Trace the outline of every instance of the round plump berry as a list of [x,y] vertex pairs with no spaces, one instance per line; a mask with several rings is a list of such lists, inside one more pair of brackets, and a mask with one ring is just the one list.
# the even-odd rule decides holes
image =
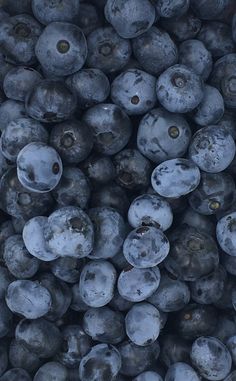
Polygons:
[[120,295],[125,299],[132,302],[139,302],[143,301],[152,295],[157,289],[159,285],[160,281],[160,273],[158,268],[153,268],[143,269],[130,267],[126,268],[120,273],[117,284],[117,288]]
[[139,125],[137,136],[137,145],[140,152],[155,163],[160,163],[163,161],[183,156],[187,150],[192,134],[188,123],[182,115],[171,113],[162,108],[158,108],[150,111],[143,117]]
[[171,198],[176,198],[187,194],[193,191],[198,185],[201,177],[200,172],[197,166],[191,161],[187,159],[178,158],[178,159],[167,160],[163,162],[154,169],[151,179],[152,185],[155,191],[160,195],[164,197]]
[[62,22],[52,22],[44,29],[37,42],[35,49],[36,56],[42,67],[48,75],[52,74],[55,76],[67,76],[73,74],[83,67],[87,56],[87,45],[85,37],[83,33],[79,27],[73,24]]
[[163,72],[159,77],[157,81],[156,92],[157,90],[157,97],[162,106],[170,112],[183,113],[189,112],[195,109],[199,105],[203,98],[204,94],[203,80],[191,69],[186,66],[178,64],[170,67]]
[[125,1],[119,0],[111,1],[113,0],[108,0],[105,7],[105,16],[108,22],[113,25],[119,35],[124,38],[134,38],[140,35],[145,32],[151,27],[155,20],[155,9],[151,2],[147,0],[131,0]]
[[82,299],[88,306],[93,307],[102,307],[109,303],[113,297],[114,289],[115,284],[117,275],[114,266],[110,262],[103,260],[95,260],[87,263],[84,267],[81,273],[80,280],[79,289]]
[[[233,159],[236,151],[235,147],[235,143],[231,135],[225,129],[221,127],[211,126],[207,126],[197,131],[193,137],[189,147],[189,156],[193,162],[197,164],[201,170],[211,173],[216,173],[221,172],[229,166]],[[227,151],[227,155],[225,154]]]
[[165,259],[169,252],[170,248],[169,242],[167,238],[163,232],[159,229],[155,227],[149,226],[143,226],[131,231],[124,241],[123,250],[124,255],[127,261],[133,266],[139,268],[145,268],[154,267],[160,263]]
[[216,231],[217,240],[220,246],[227,254],[232,256],[236,256],[236,212],[231,212],[233,213],[228,214],[220,219],[217,224]]
[[43,143],[35,142],[37,143],[30,143],[23,148],[19,153],[17,157],[17,175],[19,180],[24,187],[29,190],[41,193],[48,192],[55,188],[58,184],[62,175],[62,162],[60,157],[58,153],[51,147]]
[[44,0],[32,0],[32,10],[35,17],[41,23],[46,25],[52,22],[57,21],[64,21],[71,22],[79,15],[80,0],[73,0],[69,1],[63,0],[56,0],[52,1]]
[[46,228],[43,232],[47,246],[53,253],[59,256],[70,256],[78,258],[84,257],[91,253],[93,248],[94,234],[93,224],[87,214],[81,208],[70,206],[62,207],[55,211],[49,216]]

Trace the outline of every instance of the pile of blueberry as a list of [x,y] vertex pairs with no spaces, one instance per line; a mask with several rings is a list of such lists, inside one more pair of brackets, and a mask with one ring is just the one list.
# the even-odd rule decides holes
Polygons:
[[236,0],[0,0],[0,375],[1,381],[236,381],[236,75]]

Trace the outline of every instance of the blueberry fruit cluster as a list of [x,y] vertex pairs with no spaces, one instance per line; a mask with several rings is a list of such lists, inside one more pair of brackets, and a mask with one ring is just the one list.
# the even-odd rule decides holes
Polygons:
[[0,381],[236,381],[236,0],[0,0]]

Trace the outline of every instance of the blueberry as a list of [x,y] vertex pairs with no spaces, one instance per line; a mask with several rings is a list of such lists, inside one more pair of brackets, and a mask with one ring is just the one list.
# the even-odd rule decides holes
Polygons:
[[108,0],[105,6],[105,16],[107,20],[115,29],[120,36],[124,38],[134,38],[144,33],[151,27],[155,20],[155,9],[153,5],[147,0],[129,0],[124,2],[123,0]]
[[234,316],[234,312],[229,308],[224,311],[220,311],[220,313],[218,317],[218,320],[213,336],[217,338],[222,341],[227,346],[227,342],[231,337],[236,335],[236,324]]
[[96,29],[88,35],[87,40],[88,48],[87,65],[91,68],[99,69],[106,73],[111,73],[116,72],[122,69],[128,63],[132,53],[131,45],[129,40],[126,40],[119,36],[114,29],[110,25],[105,27],[101,27]]
[[50,80],[46,79],[35,85],[31,91],[27,95],[25,103],[26,110],[29,116],[35,119],[45,123],[56,123],[61,122],[70,118],[73,114],[77,105],[77,100],[75,94],[65,85],[63,81]]
[[122,342],[125,336],[124,322],[124,318],[121,312],[114,311],[108,307],[102,307],[98,308],[91,308],[84,313],[83,320],[83,327],[87,335],[88,335],[95,341],[110,344],[117,344],[120,342]]
[[79,13],[80,0],[71,0],[69,3],[65,0],[56,0],[52,1],[44,0],[43,1],[39,0],[32,0],[32,10],[36,19],[42,24],[46,25],[55,21],[61,21],[72,22]]
[[110,85],[109,80],[105,74],[99,69],[83,69],[73,74],[66,79],[66,84],[76,93],[79,107],[82,108],[87,108],[103,102],[108,98],[110,91]]
[[47,289],[51,296],[51,304],[50,309],[45,316],[46,319],[52,321],[56,321],[63,317],[66,313],[71,303],[72,297],[71,289],[69,287],[65,282],[58,280],[55,276],[50,273],[43,273],[39,278],[40,285],[46,289]]
[[201,181],[197,189],[192,192],[189,197],[189,202],[192,208],[199,213],[207,215],[215,214],[230,207],[233,201],[233,197],[235,189],[234,179],[228,174],[223,172],[218,173],[202,173],[201,177]]
[[231,336],[228,340],[226,345],[230,352],[234,366],[236,363],[236,336]]
[[62,164],[61,159],[57,152],[53,148],[49,146],[44,143],[34,142],[36,143],[30,143],[25,146],[20,151],[17,157],[17,175],[19,180],[24,187],[29,190],[35,192],[41,193],[48,192],[55,188],[58,184],[62,175]]
[[105,344],[99,344],[94,346],[88,354],[82,358],[79,368],[79,377],[85,381],[95,381],[98,379],[102,381],[112,380],[116,378],[121,367],[121,357],[119,352],[114,346]]
[[82,30],[86,37],[88,35],[96,29],[102,26],[104,19],[103,21],[103,16],[96,7],[95,5],[97,5],[97,0],[94,5],[89,2],[84,2],[80,4],[79,9],[79,13],[77,17],[76,23]]
[[0,379],[2,381],[32,381],[32,379],[29,374],[28,372],[21,368],[13,368],[4,373]]
[[14,121],[19,118],[22,118],[26,116],[26,113],[24,105],[22,102],[21,102],[8,99],[0,105],[0,130],[3,131],[10,122]]
[[72,256],[78,258],[84,257],[91,253],[93,248],[94,232],[92,222],[86,213],[78,207],[69,206],[60,208],[51,214],[48,219],[48,223],[44,230],[44,235],[47,246],[52,252],[59,256]]
[[232,38],[231,29],[229,26],[224,23],[214,21],[204,23],[198,35],[198,39],[204,43],[206,47],[212,54],[213,58],[219,58],[228,54],[235,52],[235,47],[234,42]]
[[115,166],[116,176],[116,182],[123,187],[129,190],[140,190],[148,186],[150,181],[150,177],[151,167],[150,162],[142,155],[140,153],[137,149],[124,149],[114,156],[114,160],[113,162]]
[[163,231],[167,230],[172,224],[173,220],[173,215],[172,210],[168,202],[157,195],[143,194],[134,199],[130,205],[128,212],[128,219],[129,223],[133,228],[137,228],[145,225],[149,226],[153,226],[159,228]]
[[163,380],[161,376],[157,373],[153,371],[146,371],[141,373],[132,380],[135,381],[161,381]]
[[188,380],[186,379],[193,381],[200,381],[201,379],[200,377],[194,369],[189,365],[185,363],[181,362],[177,362],[176,364],[171,365],[167,372],[165,379],[165,381],[181,381],[185,379]]
[[81,360],[91,349],[92,345],[92,341],[88,335],[84,331],[81,326],[77,325],[68,325],[62,328],[62,335],[64,344],[61,349],[56,356],[56,358],[60,363],[69,368],[74,368],[79,367]]
[[62,22],[52,22],[44,29],[37,42],[35,49],[35,53],[40,64],[47,74],[52,74],[56,76],[67,76],[76,72],[84,65],[87,55],[87,45],[85,37],[80,28],[73,24]]
[[157,81],[156,92],[157,90],[157,97],[162,106],[166,109],[171,112],[181,113],[185,113],[191,111],[197,107],[202,100],[204,95],[204,91],[203,84],[201,77],[195,73],[192,69],[187,67],[188,66],[178,64],[170,67],[163,72],[159,77]]
[[[219,299],[215,302],[215,306],[219,309],[225,310],[233,308],[232,307],[232,293],[235,289],[235,285],[234,278],[232,275],[228,275],[226,279],[225,280],[223,293]],[[222,325],[222,331],[226,331],[225,330],[224,326],[226,326],[225,322],[223,320]]]
[[235,77],[236,57],[236,53],[227,54],[222,57],[215,62],[211,76],[211,84],[216,87],[220,91],[225,103],[225,106],[234,109],[236,108],[235,85]]
[[[94,185],[99,184],[105,184],[111,182],[115,177],[115,169],[111,159],[109,156],[94,153],[88,157],[82,164],[81,162],[81,168],[88,177],[89,179]],[[99,193],[100,188],[99,186],[99,189],[94,189],[94,191],[98,191]]]
[[132,125],[130,120],[126,113],[118,106],[114,104],[109,104],[101,103],[98,105],[96,105],[90,108],[84,113],[83,117],[83,121],[91,128],[93,136],[94,142],[94,147],[96,151],[102,154],[109,155],[113,155],[123,149],[127,144],[131,136],[132,132]]
[[148,302],[152,304],[160,310],[164,312],[172,312],[180,310],[189,303],[190,299],[190,291],[188,285],[184,282],[177,279],[171,279],[173,278],[167,274],[169,273],[162,272],[159,286],[157,290],[148,298]]
[[235,235],[236,229],[235,231],[236,221],[236,212],[233,212],[223,217],[218,221],[216,229],[217,240],[221,248],[228,254],[234,256],[236,256],[236,250]]
[[84,122],[76,120],[71,120],[66,122],[58,124],[52,128],[50,136],[50,142],[51,146],[55,148],[61,156],[62,160],[68,163],[72,164],[76,164],[82,161],[87,158],[91,151],[93,146],[92,134],[89,127]]
[[82,299],[85,303],[91,307],[102,307],[109,303],[113,297],[114,289],[115,284],[117,275],[116,271],[113,265],[107,261],[103,260],[95,260],[87,263],[84,267],[81,273],[80,280],[79,288]]
[[152,185],[155,191],[160,195],[164,197],[171,198],[176,198],[187,194],[193,191],[198,185],[200,181],[200,172],[197,166],[191,161],[187,159],[178,158],[176,159],[168,160],[164,161],[154,169],[151,179]]
[[35,275],[39,268],[39,263],[38,259],[30,255],[25,246],[21,235],[13,235],[6,239],[4,245],[3,256],[5,264],[12,275],[19,279],[27,279],[31,278]]
[[200,18],[204,20],[206,20],[217,19],[228,5],[230,1],[226,0],[216,0],[218,1],[212,0],[191,0],[191,6],[195,14]]
[[120,250],[123,244],[125,237],[126,230],[124,221],[121,215],[114,209],[107,207],[97,207],[89,210],[88,214],[93,224],[95,233],[93,250],[89,257],[92,259],[106,259],[115,256]]
[[119,294],[125,299],[132,302],[139,302],[143,301],[152,295],[157,289],[159,285],[160,281],[160,273],[157,267],[155,270],[153,268],[145,269],[134,268],[130,267],[132,268],[127,268],[123,270],[120,274],[118,278],[117,287]]
[[193,364],[199,372],[201,376],[205,377],[210,380],[220,380],[224,378],[229,374],[232,364],[232,360],[228,349],[224,346],[222,342],[217,339],[213,337],[200,337],[194,341],[191,352],[191,359]]
[[87,207],[88,202],[90,198],[91,191],[90,186],[88,179],[80,169],[75,167],[65,167],[63,171],[62,177],[59,183],[53,190],[52,194],[55,199],[60,206],[77,206],[83,209]]
[[9,123],[5,128],[1,136],[1,150],[5,158],[13,162],[15,162],[19,153],[23,147],[32,142],[41,142],[47,144],[49,136],[46,130],[39,122],[34,120],[30,118],[17,118]]
[[161,355],[160,353],[161,360],[165,365],[168,368],[176,363],[181,362],[189,363],[190,361],[189,354],[191,350],[191,341],[189,341],[180,336],[168,334],[164,335],[161,339]]
[[177,312],[174,317],[175,325],[175,332],[182,337],[189,340],[192,340],[200,336],[209,335],[213,334],[217,326],[217,322],[218,318],[217,313],[217,309],[210,305],[193,304],[189,304],[184,307],[181,311]]
[[20,341],[13,339],[10,344],[9,351],[9,361],[12,366],[18,368],[22,368],[30,373],[37,371],[41,364],[41,359],[39,359],[37,355],[25,347]]
[[31,6],[31,0],[6,0],[8,1],[4,3],[4,9],[6,9],[9,14],[13,15],[25,13],[31,14],[32,11]]
[[123,108],[128,114],[133,115],[143,114],[151,109],[155,106],[157,101],[155,88],[156,84],[156,78],[148,73],[141,70],[135,69],[130,69],[123,72],[117,77],[113,80],[111,87],[111,97],[114,103]]
[[55,277],[65,282],[73,284],[79,281],[80,275],[80,270],[82,266],[83,262],[83,260],[79,260],[73,257],[61,257],[51,262],[50,267],[50,269]]
[[51,295],[47,289],[37,282],[32,281],[28,280],[18,280],[11,283],[8,287],[6,294],[6,302],[8,306],[13,313],[19,314],[29,319],[36,319],[41,317],[47,314],[51,308],[52,303],[52,299]]
[[[224,170],[229,166],[233,159],[235,154],[235,143],[231,135],[222,127],[217,127],[213,125],[202,128],[195,133],[190,144],[189,149],[189,156],[192,161],[199,166],[200,169],[206,172],[212,173],[216,173],[220,172]],[[224,153],[227,152],[227,155]]]
[[39,36],[42,32],[42,26],[31,16],[27,14],[20,14],[15,16],[8,18],[1,22],[0,29],[0,41],[3,53],[4,53],[6,61],[18,65],[25,65],[30,66],[36,62],[35,50],[35,46]]
[[203,99],[202,100],[193,114],[193,118],[194,122],[201,126],[204,126],[214,124],[218,122],[222,117],[224,113],[224,101],[222,96],[218,89],[211,86],[206,85],[205,87]]
[[181,16],[187,12],[190,4],[190,0],[176,0],[172,1],[168,0],[156,0],[156,7],[159,15],[164,18],[178,17]]
[[192,134],[188,123],[182,115],[174,113],[171,113],[162,108],[157,108],[150,111],[142,118],[138,128],[137,139],[137,145],[140,152],[145,156],[156,163],[160,163],[165,160],[172,159],[183,156],[187,150]]
[[125,269],[130,267],[129,264],[123,254],[123,252],[122,250],[113,257],[111,259],[112,264],[116,267],[117,270],[121,271]]
[[[55,355],[58,351],[61,345],[62,339],[61,333],[57,327],[52,323],[42,318],[38,319],[32,320],[23,319],[17,324],[15,334],[16,340],[18,340],[29,350],[34,353],[38,355],[39,358],[49,358]],[[37,340],[34,339],[37,337]]]
[[46,363],[39,368],[34,377],[34,381],[45,381],[45,379],[49,379],[52,378],[56,381],[67,381],[68,379],[68,372],[66,367],[61,364],[57,362],[53,361],[54,362],[50,362]]
[[173,65],[177,63],[178,59],[178,51],[176,45],[167,32],[166,33],[163,29],[159,29],[153,26],[148,31],[137,37],[132,40],[132,44],[133,50],[134,55],[143,68],[149,73],[154,75],[158,75],[164,70]]
[[143,226],[135,229],[131,231],[124,241],[123,250],[124,255],[127,261],[133,266],[139,268],[145,268],[154,267],[160,263],[166,258],[168,254],[170,249],[169,242],[167,238],[163,232],[159,229],[155,227],[149,226]]
[[144,347],[135,345],[132,341],[124,341],[118,345],[118,349],[120,353],[122,362],[121,371],[120,369],[121,374],[133,377],[148,369],[152,363],[156,361],[160,353],[160,347],[158,341],[156,341],[149,345]]
[[181,42],[186,40],[195,38],[200,30],[202,25],[201,21],[197,16],[190,12],[189,12],[179,17],[167,18],[165,18],[161,19],[160,22],[161,26],[168,32],[173,35],[176,39],[176,40]]
[[120,213],[123,217],[126,216],[127,211],[129,206],[129,200],[125,189],[118,185],[112,182],[112,183],[105,185],[101,187],[96,191],[96,190],[92,193],[91,206],[94,207],[109,207],[114,209]]
[[223,267],[219,266],[214,272],[200,278],[194,282],[190,282],[191,297],[196,303],[205,304],[213,304],[217,302],[221,297],[223,295],[226,278],[226,273]]
[[219,256],[217,244],[211,236],[204,232],[188,225],[183,225],[178,227],[169,234],[170,248],[169,254],[164,262],[165,268],[180,280],[189,281],[194,281],[200,278],[200,277],[208,274],[216,269],[219,263]]
[[16,169],[14,167],[7,170],[2,177],[0,183],[0,187],[2,196],[1,201],[1,205],[2,209],[10,215],[19,218],[24,218],[28,219],[38,215],[42,213],[43,214],[49,211],[53,204],[53,200],[51,194],[49,193],[40,194],[35,192],[31,192],[22,186],[17,177]]
[[125,323],[126,331],[127,335],[133,343],[140,346],[144,346],[149,345],[156,341],[159,335],[160,331],[160,316],[159,312],[156,307],[148,303],[141,303],[133,305],[129,311],[126,315],[125,319]]
[[25,246],[31,255],[37,258],[42,261],[52,261],[59,257],[58,255],[50,250],[47,245],[44,235],[44,231],[46,231],[48,227],[48,218],[44,216],[38,216],[32,218],[25,223],[23,230],[23,234],[22,234]]

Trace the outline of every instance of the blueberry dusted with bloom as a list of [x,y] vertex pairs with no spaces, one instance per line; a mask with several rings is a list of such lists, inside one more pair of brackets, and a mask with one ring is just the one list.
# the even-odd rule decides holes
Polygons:
[[157,81],[156,89],[157,95],[158,100],[165,109],[171,112],[182,113],[190,112],[196,108],[202,100],[204,95],[204,90],[202,78],[198,75],[190,68],[184,65],[177,64],[166,69],[159,77]]
[[155,191],[161,196],[169,198],[177,198],[181,196],[185,195],[193,191],[198,185],[200,181],[201,176],[198,167],[191,161],[187,159],[178,158],[178,159],[167,160],[158,165],[153,171],[151,179],[152,185]]
[[117,276],[116,270],[113,265],[109,262],[105,260],[95,260],[87,263],[84,267],[81,273],[79,287],[79,291],[82,299],[88,306],[93,307],[102,307],[109,303],[113,297],[115,284]]
[[94,229],[91,221],[87,214],[81,208],[69,206],[57,209],[48,217],[47,228],[43,232],[47,246],[52,252],[59,256],[72,256],[78,258],[85,257],[92,252],[94,240]]
[[129,0],[124,2],[123,0],[108,0],[105,7],[105,16],[107,20],[115,29],[120,36],[124,38],[134,38],[144,33],[151,27],[155,20],[155,9],[151,2],[147,0]]
[[160,163],[166,160],[184,156],[185,152],[186,152],[192,135],[190,127],[186,119],[182,115],[168,112],[163,108],[157,108],[151,110],[142,118],[138,128],[137,139],[137,146],[140,152],[155,163]]
[[19,101],[16,101],[9,99],[0,104],[0,130],[3,131],[8,124],[12,121],[16,120],[16,119],[25,117],[26,115],[26,111],[23,103]]
[[85,37],[80,28],[73,24],[63,22],[51,22],[44,30],[37,42],[35,49],[35,53],[38,60],[47,74],[50,74],[56,76],[67,76],[76,72],[84,65],[87,55],[87,45]]
[[38,143],[30,143],[25,146],[19,153],[17,157],[17,175],[19,180],[24,187],[29,190],[35,192],[41,193],[48,192],[55,188],[58,184],[61,178],[63,169],[61,159],[58,153],[53,148],[43,143],[36,142]]
[[92,68],[99,69],[106,73],[111,73],[116,72],[122,69],[129,62],[132,52],[131,44],[129,40],[125,40],[124,38],[120,37],[115,30],[110,25],[105,27],[101,27],[96,29],[88,35],[87,40],[88,50],[87,61],[87,65]]
[[167,372],[165,379],[165,381],[181,381],[184,379],[194,381],[200,381],[201,379],[200,377],[194,369],[189,365],[185,363],[181,362],[177,362],[176,364],[171,365]]
[[50,362],[46,363],[39,368],[35,375],[34,380],[35,381],[42,381],[46,380],[44,379],[49,377],[54,378],[55,381],[67,381],[68,379],[68,372],[67,368],[58,362],[52,361],[54,362]]
[[236,212],[232,212],[232,213],[227,214],[218,221],[216,228],[216,232],[217,240],[219,244],[223,251],[232,256],[236,256]]
[[221,127],[217,127],[213,125],[202,128],[195,133],[189,146],[189,158],[202,170],[206,172],[212,173],[216,173],[221,172],[229,166],[233,159],[236,151],[235,144],[234,140],[227,130]]
[[128,219],[129,223],[133,228],[137,228],[140,226],[153,226],[159,228],[164,231],[168,229],[171,225],[173,220],[173,214],[170,206],[168,202],[163,198],[157,195],[148,194],[144,194],[134,199],[129,208],[128,213]]
[[139,302],[143,301],[152,295],[157,289],[159,285],[160,281],[160,273],[158,268],[149,268],[145,269],[135,268],[131,267],[127,267],[120,273],[117,284],[117,288],[120,295],[125,299],[131,302]]
[[153,108],[156,104],[157,100],[155,88],[156,86],[156,78],[148,73],[144,71],[136,69],[128,69],[115,78],[111,86],[111,97],[114,103],[121,107],[130,115],[137,115],[142,114],[148,111]]

